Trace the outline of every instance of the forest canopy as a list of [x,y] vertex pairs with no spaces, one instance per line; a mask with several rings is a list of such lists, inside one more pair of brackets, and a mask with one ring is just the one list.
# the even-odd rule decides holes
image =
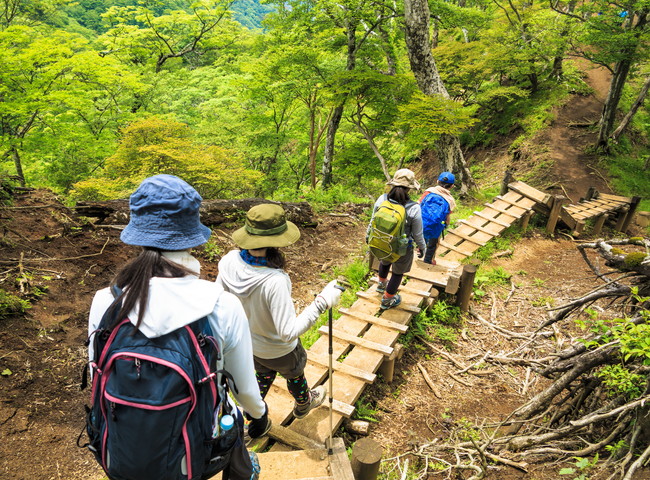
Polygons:
[[[588,91],[574,59],[611,70],[613,80],[599,127],[598,149],[605,155],[630,146],[626,134],[645,149],[649,120],[643,102],[646,73],[648,8],[646,2],[565,2],[473,0],[460,2],[407,0],[403,3],[317,0],[258,3],[254,0],[141,1],[0,0],[0,174],[12,176],[24,185],[48,187],[76,198],[109,198],[123,195],[144,176],[160,170],[189,177],[206,196],[292,198],[335,185],[349,196],[368,196],[396,169],[434,154],[439,166],[459,173],[464,194],[483,167],[465,159],[463,153],[506,136],[513,139],[510,149],[516,156],[518,147],[552,119],[548,112],[570,93]],[[630,112],[627,122],[620,122],[621,110]]]

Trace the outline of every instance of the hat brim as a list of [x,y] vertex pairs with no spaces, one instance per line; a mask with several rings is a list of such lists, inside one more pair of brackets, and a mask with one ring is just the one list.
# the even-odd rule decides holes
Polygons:
[[245,226],[237,230],[231,236],[236,245],[240,248],[245,250],[258,249],[272,247],[279,248],[288,246],[296,242],[301,236],[299,229],[294,223],[287,221],[287,229],[279,235],[253,235],[247,232]]
[[420,190],[421,186],[419,182],[415,180],[414,181],[412,185],[410,184],[405,184],[401,182],[397,182],[393,180],[390,181],[385,184],[391,186],[400,186],[416,190]]
[[212,233],[210,228],[202,224],[188,231],[168,230],[163,229],[147,230],[129,223],[121,233],[120,237],[123,242],[130,245],[155,248],[162,250],[175,251],[185,250],[197,247],[207,242]]

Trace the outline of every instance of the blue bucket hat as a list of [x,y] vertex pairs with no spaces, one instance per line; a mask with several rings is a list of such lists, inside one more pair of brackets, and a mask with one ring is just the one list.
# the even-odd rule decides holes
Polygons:
[[447,184],[453,185],[455,182],[455,176],[450,172],[443,172],[438,176],[438,181],[442,183]]
[[183,180],[173,175],[162,174],[146,178],[130,198],[130,221],[119,237],[124,243],[139,246],[156,248],[168,251],[184,250],[201,245],[207,241],[211,234],[211,230],[200,222],[199,210],[202,198],[195,189]]

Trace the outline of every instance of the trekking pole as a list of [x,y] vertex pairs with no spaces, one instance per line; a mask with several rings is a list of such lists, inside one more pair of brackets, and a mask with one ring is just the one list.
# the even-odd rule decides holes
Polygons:
[[[329,360],[328,364],[329,388],[329,437],[328,454],[330,457],[333,453],[333,338],[333,316],[332,307],[328,311],[328,350]],[[335,286],[344,293],[345,287],[338,285]]]

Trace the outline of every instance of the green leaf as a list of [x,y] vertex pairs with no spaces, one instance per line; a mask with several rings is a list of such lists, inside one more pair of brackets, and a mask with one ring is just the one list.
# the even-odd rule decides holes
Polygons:
[[9,369],[8,368],[4,370],[1,373],[2,376],[9,376],[13,374],[13,372]]
[[568,475],[573,474],[575,473],[575,469],[571,468],[564,468],[559,471],[560,476],[561,475]]

